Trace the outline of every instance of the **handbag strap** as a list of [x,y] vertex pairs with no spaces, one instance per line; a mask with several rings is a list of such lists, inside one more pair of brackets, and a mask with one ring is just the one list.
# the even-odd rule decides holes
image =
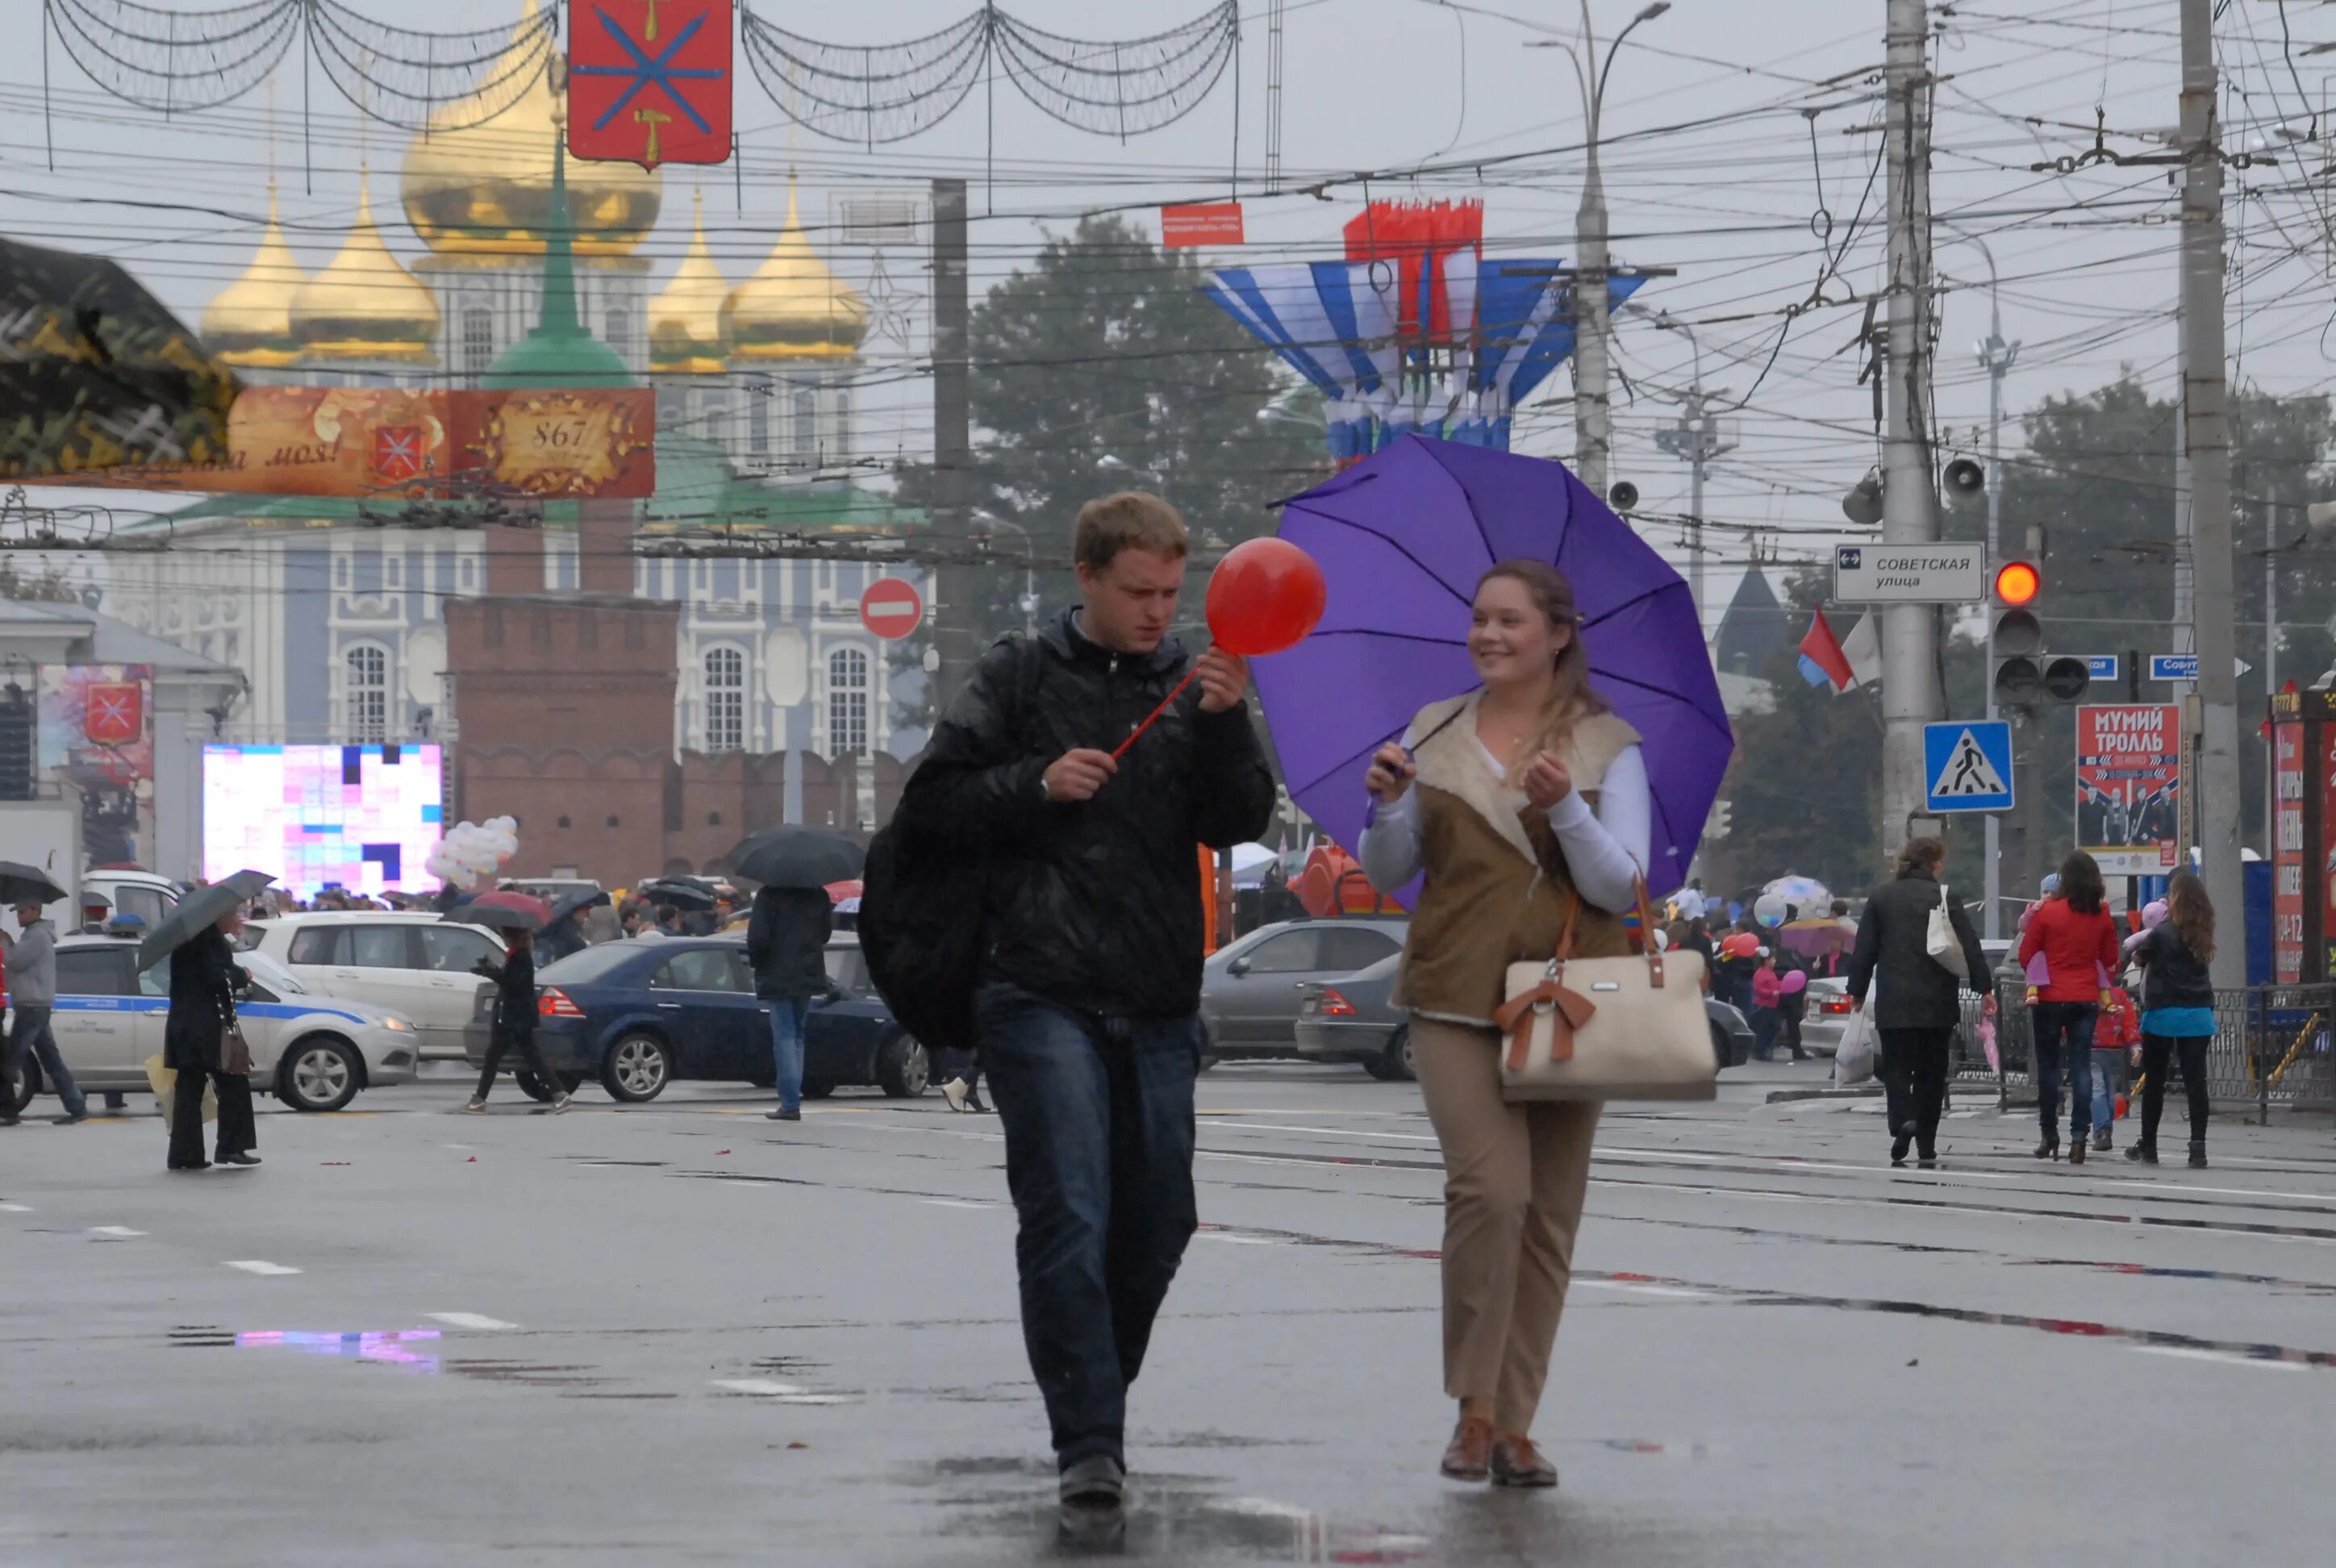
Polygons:
[[[1652,989],[1664,989],[1666,969],[1664,955],[1653,940],[1654,925],[1650,891],[1643,875],[1634,875],[1633,887],[1640,933],[1640,943]],[[1545,979],[1553,981],[1561,979],[1566,961],[1572,958],[1576,924],[1584,901],[1578,891],[1574,891],[1558,945],[1545,970]]]

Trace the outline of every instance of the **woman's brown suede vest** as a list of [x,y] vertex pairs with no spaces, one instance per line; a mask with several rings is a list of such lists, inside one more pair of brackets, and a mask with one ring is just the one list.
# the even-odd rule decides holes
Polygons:
[[[1511,788],[1489,765],[1475,726],[1478,693],[1423,708],[1410,733],[1429,737],[1415,752],[1425,880],[1395,990],[1396,1005],[1440,1020],[1493,1027],[1493,1014],[1504,1000],[1508,964],[1552,957],[1576,897],[1555,833],[1521,791]],[[1592,809],[1607,768],[1620,753],[1640,739],[1632,726],[1612,715],[1593,715],[1579,721],[1557,751]],[[1582,957],[1619,956],[1629,951],[1623,918],[1583,902],[1576,920],[1573,953]]]

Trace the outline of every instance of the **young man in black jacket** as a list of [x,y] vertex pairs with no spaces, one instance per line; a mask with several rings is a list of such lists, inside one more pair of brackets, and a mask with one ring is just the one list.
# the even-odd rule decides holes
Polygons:
[[1009,1183],[1019,1217],[1017,1260],[1027,1348],[1047,1408],[1066,1508],[1110,1512],[1123,1504],[1125,1390],[1140,1369],[1153,1321],[1197,1222],[1192,1170],[1204,912],[1196,845],[1224,847],[1258,837],[1270,819],[1276,789],[1246,712],[1247,665],[1220,649],[1201,656],[1190,687],[1116,760],[1112,755],[1187,674],[1188,658],[1167,631],[1176,614],[1189,544],[1181,516],[1160,497],[1131,492],[1088,502],[1077,519],[1073,551],[1084,602],[1030,638],[1008,638],[988,651],[939,725],[910,793],[925,823],[990,859],[983,915],[986,953],[975,998],[978,1047],[1006,1135]]

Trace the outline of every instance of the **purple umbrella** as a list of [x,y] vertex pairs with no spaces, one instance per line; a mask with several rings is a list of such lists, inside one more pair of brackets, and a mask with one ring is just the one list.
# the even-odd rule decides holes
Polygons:
[[1372,751],[1402,733],[1419,707],[1471,690],[1477,683],[1465,646],[1475,582],[1496,561],[1525,557],[1556,564],[1574,585],[1596,691],[1640,733],[1655,806],[1650,889],[1658,897],[1681,884],[1734,745],[1689,588],[1678,573],[1560,463],[1433,440],[1407,437],[1284,505],[1279,533],[1317,560],[1329,585],[1328,609],[1313,634],[1289,652],[1255,660],[1254,670],[1285,777],[1294,799],[1343,846],[1358,843],[1368,803],[1362,781]]

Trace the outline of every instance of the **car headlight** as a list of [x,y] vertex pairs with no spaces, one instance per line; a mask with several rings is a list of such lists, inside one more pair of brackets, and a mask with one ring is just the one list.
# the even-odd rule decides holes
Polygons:
[[384,1017],[381,1021],[380,1027],[393,1032],[413,1032],[415,1027],[402,1018],[394,1017]]

